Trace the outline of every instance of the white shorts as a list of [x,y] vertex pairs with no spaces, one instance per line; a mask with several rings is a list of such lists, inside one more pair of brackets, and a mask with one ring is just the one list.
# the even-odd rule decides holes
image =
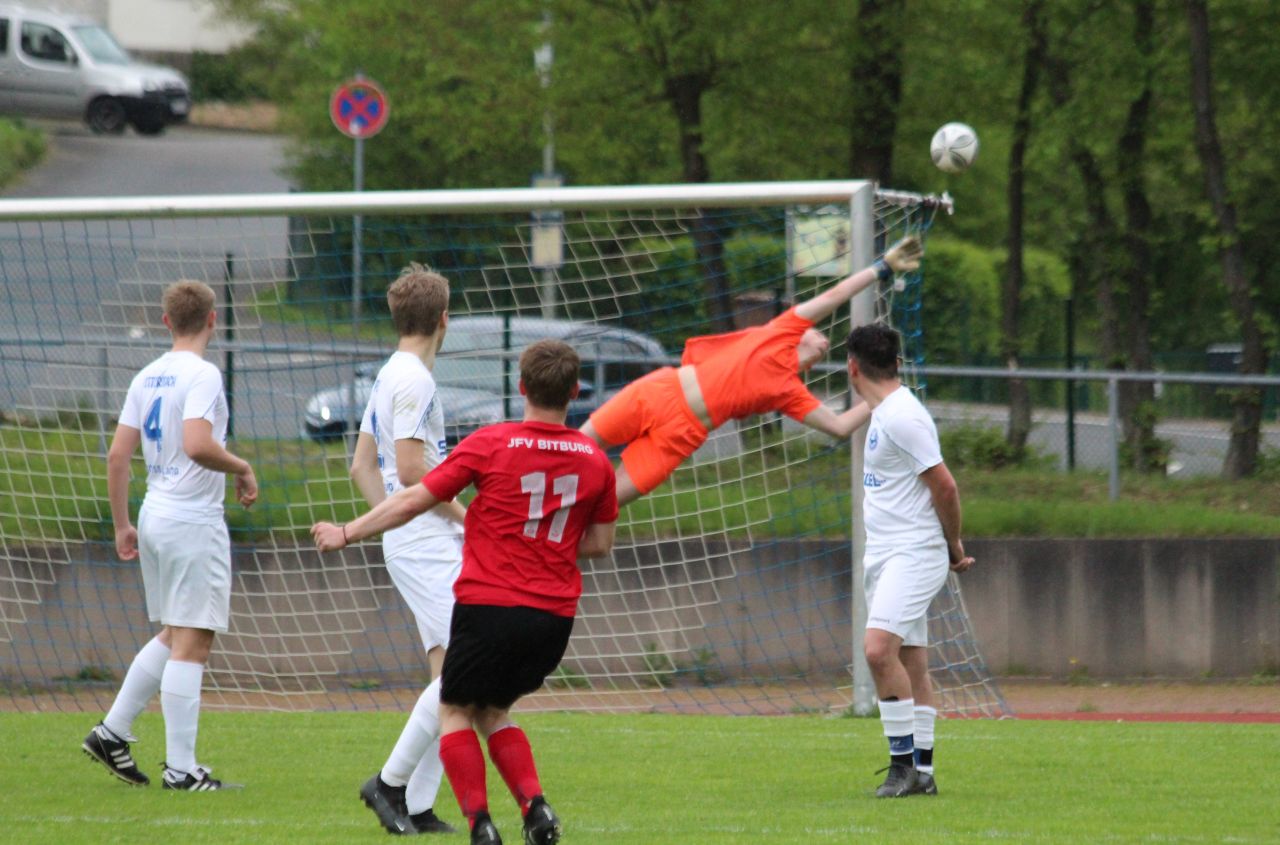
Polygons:
[[166,625],[225,632],[228,628],[232,574],[229,535],[225,522],[206,524],[183,522],[149,514],[145,506],[138,515],[139,554],[149,620]]
[[867,627],[888,631],[902,637],[904,646],[928,646],[927,612],[932,600],[945,583],[949,570],[949,555],[945,543],[880,552],[868,551],[864,558],[864,584],[868,613]]
[[447,648],[454,601],[453,586],[460,572],[462,557],[462,537],[457,535],[425,538],[414,545],[411,553],[404,553],[386,560],[386,567],[398,590],[415,617],[424,648],[428,650],[438,646]]

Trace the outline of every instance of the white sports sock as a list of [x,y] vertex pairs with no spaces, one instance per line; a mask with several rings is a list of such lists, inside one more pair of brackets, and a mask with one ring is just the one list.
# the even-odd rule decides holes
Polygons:
[[[935,733],[935,723],[937,715],[937,709],[929,706],[919,705],[914,708],[914,744],[916,749],[931,751],[934,747]],[[917,765],[920,771],[932,774],[934,766],[930,763]]]
[[[914,728],[914,699],[891,701],[880,700],[879,704],[880,716],[885,736],[891,739],[891,754],[910,754],[913,749],[912,736]],[[896,738],[906,745],[895,745],[892,740]]]
[[203,664],[172,660],[166,662],[161,684],[161,699],[166,731],[166,763],[169,768],[188,773],[193,772],[196,766],[195,749],[197,736]]
[[132,661],[121,687],[103,723],[115,736],[126,740],[130,737],[134,721],[160,689],[162,675],[171,650],[155,637],[143,646]]
[[406,792],[406,804],[409,815],[416,815],[432,808],[436,799],[444,773],[443,763],[439,754],[439,740],[438,735],[419,762],[408,782]]
[[[439,708],[440,681],[438,677],[431,682],[418,699],[401,734],[381,772],[382,781],[391,786],[404,786],[412,779],[419,764],[439,739],[440,729],[438,716]],[[439,780],[438,775],[435,782],[438,788]],[[438,761],[438,746],[435,755]]]

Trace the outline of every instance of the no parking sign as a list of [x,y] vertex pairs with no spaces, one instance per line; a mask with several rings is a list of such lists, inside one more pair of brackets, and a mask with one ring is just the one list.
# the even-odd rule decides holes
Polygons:
[[338,87],[330,98],[330,116],[335,126],[344,134],[353,139],[364,139],[374,136],[385,127],[389,111],[389,106],[386,95],[376,83],[368,79],[358,77]]

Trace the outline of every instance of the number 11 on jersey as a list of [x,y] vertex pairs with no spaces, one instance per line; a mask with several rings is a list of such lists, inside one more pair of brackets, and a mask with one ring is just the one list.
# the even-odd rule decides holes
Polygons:
[[[579,477],[575,474],[556,477],[552,483],[552,493],[561,496],[560,506],[553,515],[547,537],[552,542],[562,541],[570,507],[575,503]],[[521,490],[530,496],[528,519],[525,524],[523,534],[528,537],[536,537],[540,528],[543,506],[546,493],[546,474],[542,472],[534,472],[521,477]]]

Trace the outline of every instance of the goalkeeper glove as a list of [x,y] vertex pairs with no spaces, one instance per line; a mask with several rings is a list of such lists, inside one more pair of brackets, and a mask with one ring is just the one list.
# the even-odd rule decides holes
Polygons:
[[[901,274],[918,270],[923,254],[923,247],[919,238],[915,234],[902,239],[890,248],[884,255],[883,263],[892,273]],[[878,272],[885,272],[878,267]]]

